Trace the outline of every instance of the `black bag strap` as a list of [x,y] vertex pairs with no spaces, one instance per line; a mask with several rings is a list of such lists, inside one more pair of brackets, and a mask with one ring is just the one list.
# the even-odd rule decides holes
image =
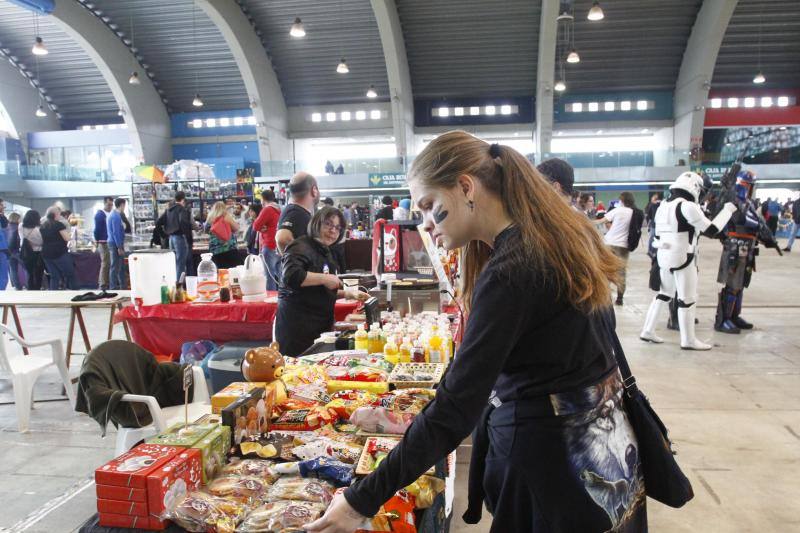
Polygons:
[[618,366],[622,378],[623,386],[628,397],[632,397],[638,393],[638,389],[635,378],[633,375],[616,332],[611,317],[614,309],[610,308],[608,310],[600,311],[599,314],[605,336],[609,344]]

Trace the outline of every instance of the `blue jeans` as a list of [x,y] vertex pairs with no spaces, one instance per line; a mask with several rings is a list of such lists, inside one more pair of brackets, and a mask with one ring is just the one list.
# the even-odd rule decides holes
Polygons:
[[124,289],[126,285],[123,273],[124,255],[119,255],[119,249],[115,243],[108,243],[108,253],[110,257],[109,286],[109,290],[119,290]]
[[276,250],[269,249],[268,247],[263,247],[261,251],[263,257],[268,269],[266,273],[267,281],[267,290],[272,291],[278,290],[278,285],[275,280],[281,281],[280,256]]
[[793,244],[798,230],[798,224],[797,224],[793,222],[792,223],[790,227],[790,234],[788,242],[786,248],[790,249],[791,250]]
[[7,254],[7,250],[2,250],[0,253],[0,291],[5,291],[8,283],[9,277],[9,259]]
[[187,261],[189,253],[188,244],[184,235],[171,235],[169,238],[169,243],[170,249],[176,254],[176,281],[180,279],[181,275],[185,273],[187,269]]
[[44,259],[47,270],[50,276],[49,287],[50,290],[59,290],[62,280],[66,289],[71,290],[77,289],[76,284],[73,259],[69,253],[65,253],[54,259]]

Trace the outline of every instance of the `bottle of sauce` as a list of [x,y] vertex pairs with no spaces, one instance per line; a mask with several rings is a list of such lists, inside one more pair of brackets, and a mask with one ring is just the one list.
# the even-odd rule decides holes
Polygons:
[[403,342],[399,347],[399,362],[404,363],[410,363],[412,354],[413,347],[409,338],[407,336],[403,338]]
[[369,351],[369,344],[368,333],[365,331],[364,324],[359,324],[357,330],[355,334],[355,346],[354,346],[356,350],[364,350]]
[[384,353],[385,359],[389,362],[396,365],[399,361],[399,348],[395,340],[395,336],[390,336],[387,341],[386,345],[384,347]]

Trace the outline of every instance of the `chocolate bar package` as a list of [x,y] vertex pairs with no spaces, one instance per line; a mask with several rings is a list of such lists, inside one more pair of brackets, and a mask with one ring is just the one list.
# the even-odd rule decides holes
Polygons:
[[159,520],[169,511],[173,510],[186,496],[190,492],[198,489],[202,476],[202,468],[201,453],[199,449],[190,448],[183,450],[169,461],[151,472],[147,478],[147,491],[148,501],[147,505],[150,517]]
[[266,384],[262,382],[233,382],[218,392],[214,394],[211,398],[212,414],[218,414],[226,407],[253,389],[259,387],[264,388]]
[[244,437],[268,433],[274,398],[274,391],[266,392],[264,388],[256,387],[221,411],[223,424],[231,428],[231,436],[234,444],[239,444]]
[[98,485],[109,485],[132,488],[145,489],[147,476],[154,470],[162,465],[181,452],[181,448],[157,444],[143,444],[132,449],[95,470],[95,480]]
[[145,443],[157,444],[181,447],[192,447],[217,426],[213,424],[190,424],[186,426],[182,423],[176,423],[161,434],[146,439]]

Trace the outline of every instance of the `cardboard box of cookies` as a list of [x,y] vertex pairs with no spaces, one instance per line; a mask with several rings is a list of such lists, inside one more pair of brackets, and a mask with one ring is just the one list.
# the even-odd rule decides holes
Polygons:
[[173,446],[146,443],[136,447],[96,469],[95,474],[95,482],[99,485],[108,485],[131,488],[145,489],[147,484],[147,477],[151,472],[165,463],[183,450]]
[[161,519],[165,512],[172,509],[180,503],[188,493],[198,488],[202,477],[201,451],[192,447],[183,450],[169,461],[151,472],[147,478],[147,494],[148,500],[147,504],[149,516],[154,519]]
[[262,382],[233,382],[213,395],[211,398],[212,414],[218,414],[226,407],[253,389],[259,387],[263,388],[267,385]]

